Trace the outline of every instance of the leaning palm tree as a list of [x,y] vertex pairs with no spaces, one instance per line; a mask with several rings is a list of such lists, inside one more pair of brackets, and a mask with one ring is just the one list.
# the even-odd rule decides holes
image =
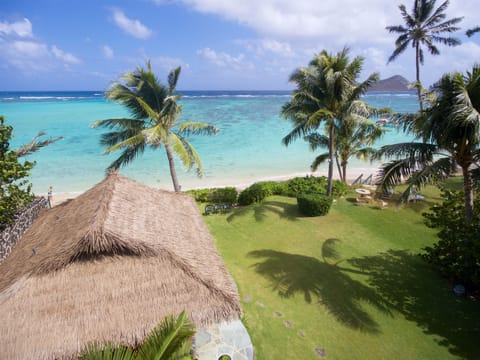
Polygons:
[[282,140],[283,144],[287,146],[295,140],[316,132],[321,126],[326,125],[328,133],[328,162],[329,160],[327,195],[332,195],[333,164],[335,149],[335,121],[340,120],[352,103],[365,93],[370,86],[379,79],[377,74],[372,74],[363,82],[359,84],[357,80],[362,70],[363,58],[358,56],[350,62],[348,55],[349,49],[345,48],[340,52],[334,55],[324,50],[311,61],[308,67],[298,68],[290,77],[290,82],[296,83],[296,88],[293,92],[291,100],[282,106],[281,114],[292,122],[294,127]]
[[182,95],[176,93],[176,87],[181,70],[180,66],[168,74],[168,87],[160,84],[153,72],[149,61],[146,69],[139,67],[133,72],[129,72],[122,76],[121,81],[115,82],[107,92],[108,99],[126,106],[131,114],[132,118],[119,118],[100,120],[94,123],[93,127],[99,126],[108,128],[113,130],[102,135],[100,144],[107,147],[106,154],[122,149],[121,155],[108,167],[108,171],[117,169],[130,163],[148,147],[155,149],[164,147],[168,161],[171,176],[175,192],[180,192],[180,187],[175,167],[174,154],[176,154],[183,164],[189,170],[196,165],[197,175],[202,176],[202,165],[200,157],[190,142],[185,137],[189,135],[207,135],[216,134],[218,129],[211,125],[200,122],[178,122],[181,111],[181,107],[178,103]]
[[187,317],[184,311],[178,317],[168,316],[161,321],[148,335],[140,346],[136,348],[121,344],[114,345],[107,343],[108,344],[95,343],[88,346],[81,355],[79,359],[86,360],[182,360],[193,359],[190,353],[191,345],[191,340],[195,333],[194,325]]
[[[374,142],[381,138],[385,131],[384,129],[368,119],[365,118],[360,121],[353,116],[349,116],[341,121],[335,121],[335,132],[336,136],[335,149],[335,160],[340,179],[345,183],[347,182],[347,168],[350,158],[355,157],[360,160],[366,161],[376,154],[376,150],[373,146]],[[309,142],[311,151],[315,151],[320,148],[328,148],[328,137],[317,132],[305,136],[305,140]],[[328,153],[322,153],[316,157],[311,166],[312,171],[316,171],[319,165],[328,160]]]
[[457,17],[449,20],[445,20],[446,16],[445,11],[449,4],[448,0],[444,2],[437,8],[435,8],[436,0],[415,0],[411,15],[407,11],[405,5],[400,5],[399,8],[404,21],[405,25],[386,26],[386,29],[391,33],[397,33],[399,35],[395,43],[395,49],[389,58],[388,62],[395,60],[410,44],[415,49],[416,81],[417,92],[421,112],[423,109],[420,75],[420,64],[424,64],[424,54],[422,46],[426,46],[427,50],[433,55],[438,55],[440,52],[434,43],[440,43],[449,46],[456,46],[461,43],[458,39],[441,35],[445,33],[452,33],[460,29],[456,26],[464,17]]
[[464,75],[458,72],[444,75],[434,87],[437,97],[426,110],[405,123],[405,129],[415,135],[417,139],[424,138],[426,142],[413,142],[383,146],[378,153],[377,157],[384,157],[393,160],[381,166],[378,182],[385,189],[391,188],[401,183],[403,179],[407,178],[407,187],[400,200],[406,200],[414,187],[420,187],[428,183],[432,183],[453,173],[458,165],[461,169],[464,183],[465,205],[465,219],[467,223],[474,217],[474,194],[472,176],[479,167],[480,153],[480,66],[476,65],[471,72]]

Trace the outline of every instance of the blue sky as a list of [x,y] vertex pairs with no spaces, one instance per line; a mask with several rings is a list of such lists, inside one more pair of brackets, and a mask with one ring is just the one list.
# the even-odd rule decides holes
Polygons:
[[[347,45],[351,50],[351,56],[365,56],[364,73],[379,72],[382,78],[399,74],[412,81],[415,75],[413,50],[409,49],[394,62],[387,65],[387,60],[394,48],[395,35],[388,34],[384,26],[402,24],[398,5],[403,2],[409,10],[414,0],[387,1],[383,0],[182,0],[125,0],[121,1],[85,0],[1,0],[0,8],[0,90],[103,90],[122,73],[143,65],[149,59],[162,82],[170,69],[180,65],[182,70],[178,88],[182,90],[282,90],[291,88],[287,78],[296,67],[307,65],[310,59],[323,49],[336,53]],[[464,44],[453,49],[440,46],[441,56],[427,55],[421,71],[422,82],[429,85],[446,72],[467,70],[480,61],[480,33],[468,38],[463,35],[465,30],[478,24],[478,0],[451,0],[447,13],[449,18],[463,15],[462,30],[456,35]]]

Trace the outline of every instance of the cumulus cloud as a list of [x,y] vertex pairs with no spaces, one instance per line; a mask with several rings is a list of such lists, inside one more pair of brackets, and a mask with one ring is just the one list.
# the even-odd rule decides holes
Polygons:
[[245,47],[245,49],[256,54],[258,56],[262,56],[274,54],[274,55],[284,57],[289,57],[296,56],[291,46],[288,42],[284,42],[273,39],[262,38],[262,39],[238,40],[235,42]]
[[139,20],[133,19],[128,18],[121,10],[117,9],[113,9],[113,19],[117,26],[119,26],[122,30],[131,35],[137,38],[141,39],[145,39],[151,36],[152,32],[149,28],[142,24]]
[[102,48],[103,56],[107,59],[113,59],[114,57],[114,53],[113,49],[109,46],[108,45],[104,45]]
[[58,59],[66,63],[71,64],[76,64],[80,63],[80,59],[79,59],[72,54],[70,53],[65,52],[54,45],[54,46],[51,47],[51,50],[54,56]]
[[30,21],[26,18],[22,19],[24,20],[11,23],[5,22],[0,22],[0,34],[7,35],[15,35],[22,38],[29,38],[33,36],[32,25]]
[[240,54],[237,56],[233,56],[227,53],[223,52],[218,52],[214,50],[207,47],[199,50],[197,52],[198,55],[219,67],[226,68],[231,68],[237,71],[243,69],[253,69],[254,65],[246,61],[244,54]]
[[[24,73],[30,73],[42,71],[50,71],[54,69],[59,65],[77,64],[81,62],[79,58],[72,54],[64,51],[56,46],[51,46],[35,38],[32,28],[32,24],[29,19],[22,19],[24,20],[11,23],[5,22],[0,22],[0,61],[3,67],[13,67]],[[58,61],[51,61],[55,59]]]

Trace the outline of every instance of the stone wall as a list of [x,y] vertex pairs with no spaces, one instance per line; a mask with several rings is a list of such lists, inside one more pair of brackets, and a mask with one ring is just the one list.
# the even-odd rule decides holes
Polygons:
[[15,216],[15,222],[11,225],[5,228],[0,234],[0,264],[6,258],[22,235],[26,231],[39,215],[41,209],[48,208],[47,200],[43,197],[38,197],[28,205],[19,211]]

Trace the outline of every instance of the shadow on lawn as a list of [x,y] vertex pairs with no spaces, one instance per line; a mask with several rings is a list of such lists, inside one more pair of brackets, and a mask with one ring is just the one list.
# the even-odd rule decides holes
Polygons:
[[362,306],[362,302],[371,304],[383,312],[389,313],[388,304],[371,288],[351,278],[334,264],[330,264],[328,260],[338,259],[338,254],[334,249],[335,239],[327,239],[323,245],[323,261],[313,257],[270,250],[251,251],[248,256],[264,260],[253,265],[257,272],[271,281],[273,290],[278,291],[279,295],[285,297],[290,297],[298,293],[303,295],[306,302],[317,302],[325,305],[334,317],[339,321],[352,328],[371,333],[379,332],[378,325]]
[[272,213],[277,215],[281,218],[293,221],[298,220],[297,217],[300,216],[298,212],[298,208],[296,204],[290,204],[285,202],[279,201],[271,200],[269,201],[265,201],[261,203],[242,207],[235,209],[227,218],[227,222],[232,222],[235,218],[244,216],[253,211],[253,215],[256,221],[259,222],[264,221],[268,213]]
[[351,259],[347,262],[358,270],[368,276],[368,283],[391,307],[404,315],[408,320],[416,322],[427,334],[434,334],[443,338],[438,343],[448,348],[452,354],[468,359],[479,358],[478,343],[480,336],[480,304],[466,299],[455,297],[447,286],[443,286],[442,282],[420,257],[401,250],[390,250],[375,256]]

